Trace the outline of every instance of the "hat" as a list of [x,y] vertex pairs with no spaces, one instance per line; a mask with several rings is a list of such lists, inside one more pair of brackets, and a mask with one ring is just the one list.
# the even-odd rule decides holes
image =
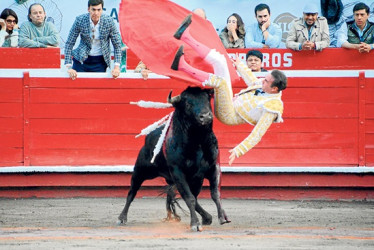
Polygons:
[[313,3],[310,3],[306,4],[303,10],[303,13],[318,13],[318,9],[316,5]]

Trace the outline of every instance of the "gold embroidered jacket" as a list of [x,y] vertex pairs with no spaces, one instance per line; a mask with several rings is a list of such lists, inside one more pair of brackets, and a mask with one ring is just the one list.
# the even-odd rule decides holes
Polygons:
[[262,137],[273,122],[283,122],[282,118],[283,108],[283,103],[281,99],[282,93],[280,92],[276,94],[265,94],[255,95],[255,91],[262,88],[261,82],[244,63],[240,63],[237,68],[238,71],[248,86],[248,88],[241,90],[234,98],[234,107],[236,111],[242,119],[255,126],[249,136],[238,145],[234,149],[236,156],[239,157],[246,153],[260,141]]

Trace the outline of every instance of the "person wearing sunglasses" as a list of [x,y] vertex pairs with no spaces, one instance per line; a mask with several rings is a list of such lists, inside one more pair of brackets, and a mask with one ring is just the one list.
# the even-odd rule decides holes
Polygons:
[[11,9],[5,8],[0,15],[0,47],[17,47],[18,45],[18,18],[16,13]]
[[[120,74],[120,68],[122,52],[121,49],[121,39],[119,31],[115,23],[113,18],[108,15],[103,14],[104,2],[103,0],[88,0],[88,13],[80,15],[76,18],[70,31],[65,46],[65,65],[67,68],[67,72],[72,80],[75,80],[77,76],[77,72],[106,72],[106,69],[111,66],[111,52],[110,43],[112,43],[114,50],[114,67],[111,73],[114,79],[118,78]],[[80,35],[80,42],[77,48],[73,50],[76,40]]]

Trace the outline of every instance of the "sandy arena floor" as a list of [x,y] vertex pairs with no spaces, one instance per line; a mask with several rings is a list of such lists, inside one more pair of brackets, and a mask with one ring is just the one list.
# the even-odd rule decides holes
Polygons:
[[[227,199],[223,200],[223,205],[232,223],[219,226],[215,205],[211,199],[200,199],[201,205],[214,216],[212,225],[204,227],[203,232],[191,232],[189,226],[189,216],[178,210],[182,218],[182,222],[163,222],[162,220],[166,215],[164,198],[151,198],[135,199],[129,211],[128,222],[127,226],[116,226],[116,220],[124,205],[126,199],[114,198],[75,198],[71,199],[0,199],[0,249],[70,249],[74,248],[87,249],[230,249],[374,249],[374,202],[340,202],[318,201],[272,201]],[[181,201],[182,208],[186,208],[185,203]]]

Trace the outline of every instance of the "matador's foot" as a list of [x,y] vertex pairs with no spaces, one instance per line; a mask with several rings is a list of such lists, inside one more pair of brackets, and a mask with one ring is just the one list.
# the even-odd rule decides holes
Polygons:
[[177,39],[181,39],[181,37],[184,32],[191,23],[192,21],[192,14],[189,14],[183,21],[177,30],[174,34],[174,37]]
[[184,47],[182,44],[177,51],[175,55],[174,59],[171,66],[171,69],[176,70],[178,70],[179,66],[179,63],[181,58],[184,53]]

